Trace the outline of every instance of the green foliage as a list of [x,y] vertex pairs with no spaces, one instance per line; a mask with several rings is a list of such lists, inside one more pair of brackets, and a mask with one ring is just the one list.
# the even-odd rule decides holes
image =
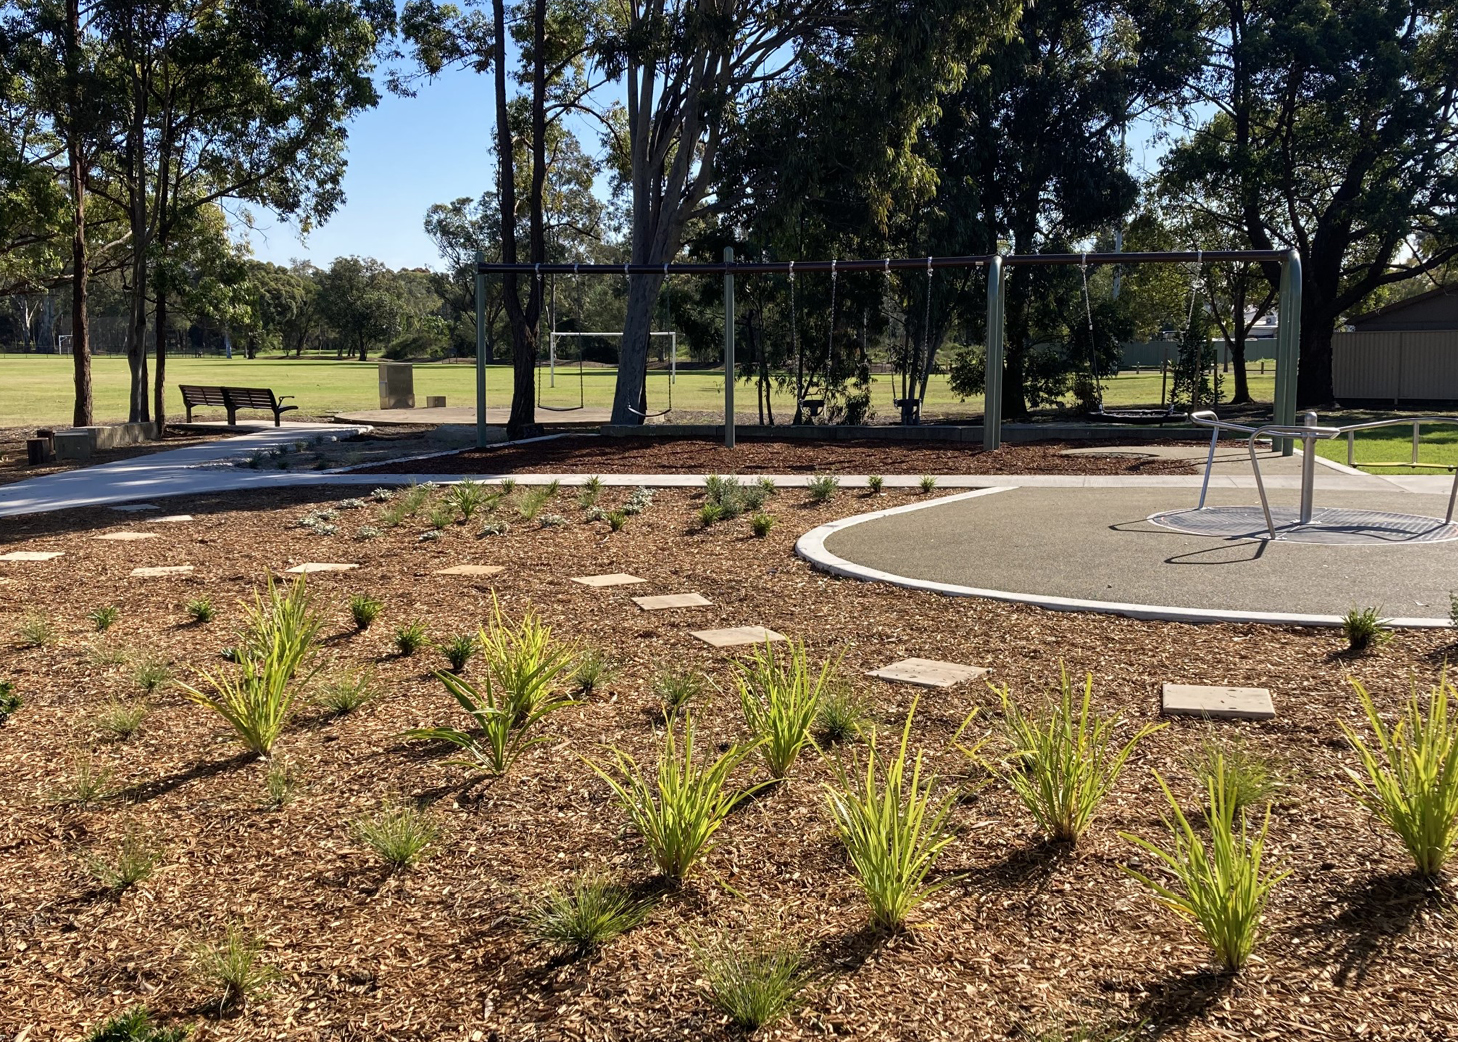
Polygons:
[[751,525],[753,533],[757,538],[766,538],[776,523],[775,516],[765,513],[755,513],[751,519]]
[[387,528],[395,528],[402,524],[412,512],[407,509],[405,501],[401,499],[392,502],[380,512],[379,518],[381,525]]
[[440,727],[416,729],[406,732],[405,738],[448,742],[462,751],[464,757],[445,762],[499,776],[506,774],[519,756],[531,747],[549,741],[549,736],[532,734],[540,723],[551,714],[578,703],[549,689],[533,695],[536,700],[521,715],[510,692],[500,691],[494,682],[495,672],[490,670],[481,684],[477,685],[451,673],[439,672],[434,673],[474,722],[481,736],[453,728]]
[[936,479],[934,475],[922,475],[919,482],[919,486],[923,494],[929,494],[936,488]]
[[616,665],[596,647],[587,647],[579,654],[572,675],[573,685],[580,696],[589,696],[616,674]]
[[756,647],[750,662],[737,664],[736,677],[741,709],[750,732],[757,739],[772,778],[779,781],[786,776],[804,747],[811,742],[811,728],[817,716],[821,699],[832,682],[836,664],[828,659],[821,664],[818,672],[809,665],[803,642],[787,642],[777,652],[775,643],[767,641],[763,647]]
[[109,857],[93,851],[85,855],[83,860],[86,871],[107,889],[119,894],[151,876],[162,855],[161,849],[153,845],[146,835],[134,827],[128,827],[119,846]]
[[245,627],[239,646],[240,660],[276,656],[278,666],[290,680],[295,676],[315,649],[322,621],[313,609],[311,596],[307,593],[306,576],[301,575],[283,592],[270,573],[266,578],[265,594],[255,591],[253,604],[245,607]]
[[508,533],[509,527],[508,523],[503,521],[488,521],[483,523],[479,532],[479,536],[483,537],[496,536],[502,536]]
[[144,694],[149,697],[153,696],[172,679],[171,665],[164,659],[149,653],[139,658],[133,667],[132,676],[134,681]]
[[679,713],[701,697],[705,689],[706,678],[702,673],[694,671],[669,670],[660,674],[655,681],[654,688],[662,706],[665,720],[671,723]]
[[192,950],[191,975],[201,985],[222,990],[220,1005],[225,1008],[244,1005],[250,999],[260,994],[267,985],[279,979],[281,974],[263,959],[263,943],[236,923],[230,923],[221,939],[197,943]]
[[873,922],[878,929],[897,930],[904,925],[910,913],[950,880],[927,881],[941,852],[953,839],[945,824],[958,796],[955,791],[935,799],[936,775],[922,778],[923,752],[917,751],[908,780],[906,774],[909,737],[916,706],[914,700],[905,722],[897,755],[888,758],[879,754],[872,734],[864,775],[853,772],[840,763],[836,765],[837,784],[826,786],[829,810],[859,883],[870,905]]
[[761,477],[756,481],[756,486],[763,494],[767,498],[778,494],[778,488],[773,479],[766,475]]
[[787,943],[766,942],[756,938],[738,944],[722,939],[697,951],[696,956],[709,1000],[738,1027],[746,1031],[754,1031],[777,1022],[798,1005],[803,991],[813,978],[804,968],[804,954]]
[[528,608],[514,627],[505,618],[498,603],[493,602],[493,616],[488,627],[482,630],[479,642],[486,672],[502,694],[514,725],[522,725],[538,707],[551,699],[557,686],[570,676],[577,654],[576,649],[555,640],[551,630],[536,612]]
[[839,680],[828,685],[820,700],[815,723],[815,734],[824,745],[832,745],[852,740],[859,736],[869,721],[864,700],[854,692],[848,683]]
[[47,802],[60,806],[74,806],[85,807],[111,797],[116,791],[113,771],[108,767],[96,763],[89,749],[81,748],[74,752],[71,759],[71,772],[59,779],[46,793]]
[[451,637],[438,647],[447,661],[452,672],[460,672],[474,655],[477,650],[477,639],[474,634],[462,633]]
[[882,493],[884,486],[884,478],[879,475],[870,475],[867,480],[867,486],[870,492],[877,495]]
[[436,531],[444,530],[456,521],[456,509],[452,504],[443,502],[433,507],[430,511],[428,516],[429,522]]
[[185,1027],[166,1028],[155,1025],[149,1011],[145,1006],[136,1006],[111,1018],[87,1034],[85,1042],[184,1042],[190,1031]]
[[300,773],[293,763],[280,756],[270,760],[265,776],[265,789],[267,805],[274,809],[280,809],[292,801],[295,796],[300,778]]
[[1369,724],[1376,737],[1376,749],[1369,746],[1349,725],[1340,721],[1342,729],[1362,761],[1363,773],[1346,768],[1357,801],[1397,834],[1414,861],[1419,876],[1435,877],[1452,857],[1458,844],[1458,723],[1449,717],[1449,699],[1454,687],[1443,677],[1429,695],[1426,713],[1420,705],[1415,688],[1401,717],[1390,729],[1384,725],[1367,690],[1353,679]]
[[516,489],[517,485],[516,479],[508,477],[503,479],[500,483],[500,491],[505,495],[509,495]]
[[335,716],[345,716],[380,696],[372,670],[361,670],[352,674],[336,676],[323,684],[314,696],[314,701]]
[[758,510],[764,505],[768,494],[762,485],[743,486],[735,476],[724,477],[712,474],[705,481],[705,509],[701,510],[701,519],[708,513],[707,507],[717,507],[713,520],[732,519],[746,513]]
[[394,642],[399,655],[410,658],[428,644],[426,624],[419,618],[398,626],[394,634]]
[[8,681],[0,681],[0,727],[8,720],[8,718],[22,707],[23,703],[22,697],[16,693],[13,682]]
[[740,793],[729,789],[730,775],[754,749],[754,745],[732,746],[716,759],[695,760],[693,720],[684,712],[682,744],[676,737],[677,724],[669,722],[656,772],[649,774],[628,753],[612,748],[612,762],[605,767],[587,759],[588,765],[609,784],[643,842],[657,871],[674,882],[684,880],[711,848],[710,841],[740,798],[763,787],[762,783]]
[[560,951],[579,957],[591,954],[616,937],[635,928],[646,919],[654,904],[651,898],[636,896],[626,888],[599,875],[584,873],[574,877],[569,886],[549,886],[529,908],[526,915],[529,930],[538,940]]
[[1344,615],[1342,623],[1342,633],[1348,644],[1348,649],[1355,653],[1362,653],[1386,643],[1392,639],[1393,633],[1379,613],[1379,609],[1375,607],[1359,608],[1353,607]]
[[705,503],[700,508],[698,516],[700,522],[703,527],[707,528],[712,526],[724,518],[724,511],[720,505],[713,503]]
[[211,622],[215,616],[215,609],[211,599],[205,596],[190,600],[184,604],[184,611],[192,622],[199,625]]
[[108,629],[119,620],[121,613],[119,608],[113,605],[109,605],[90,610],[86,616],[93,624],[97,632],[101,632]]
[[839,489],[839,478],[829,474],[817,474],[812,479],[808,487],[809,498],[816,503],[822,503],[829,502]]
[[532,521],[536,519],[551,497],[546,487],[539,486],[531,489],[522,494],[517,503],[517,512],[524,521]]
[[609,524],[610,531],[615,533],[621,531],[625,525],[628,515],[624,512],[620,510],[614,510],[608,512],[604,515]]
[[38,648],[51,646],[56,643],[57,636],[54,624],[44,614],[34,611],[28,611],[18,626],[18,632],[25,646]]
[[1121,746],[1114,746],[1114,734],[1123,722],[1117,717],[1098,717],[1091,711],[1092,673],[1087,676],[1081,702],[1075,707],[1072,684],[1066,670],[1061,670],[1058,701],[1038,712],[1026,714],[1011,697],[1006,687],[995,689],[1002,699],[1005,733],[1013,748],[1001,765],[987,765],[989,771],[1009,784],[1045,832],[1056,841],[1075,843],[1084,832],[1100,804],[1111,790],[1136,745],[1146,737],[1168,725],[1144,725]]
[[384,605],[381,600],[366,594],[356,594],[350,597],[348,604],[349,610],[356,629],[362,631],[366,629],[376,620],[383,610]]
[[125,702],[111,698],[103,708],[95,713],[93,718],[97,729],[115,740],[124,741],[132,737],[138,730],[150,711],[150,705],[141,701]]
[[579,507],[585,510],[596,505],[600,496],[603,485],[599,478],[593,477],[578,490],[577,501]]
[[1281,786],[1281,782],[1267,759],[1250,749],[1244,742],[1234,739],[1219,741],[1212,737],[1206,739],[1194,764],[1194,772],[1202,790],[1207,789],[1211,780],[1220,780],[1226,799],[1233,803],[1236,813],[1273,802]]
[[404,516],[414,516],[422,509],[430,498],[435,487],[431,484],[413,484],[403,490],[395,504],[402,510]]
[[372,816],[355,819],[351,824],[350,831],[355,840],[368,848],[393,869],[399,870],[415,865],[439,839],[439,829],[429,816],[412,806],[402,805],[387,806]]
[[1246,963],[1258,937],[1261,915],[1272,889],[1290,873],[1262,871],[1263,852],[1270,819],[1269,806],[1258,834],[1249,839],[1245,821],[1227,787],[1223,762],[1216,758],[1213,775],[1207,779],[1205,816],[1209,831],[1208,846],[1192,828],[1163,778],[1154,774],[1169,801],[1173,817],[1163,818],[1172,838],[1168,849],[1126,832],[1121,835],[1158,859],[1175,880],[1169,887],[1125,865],[1124,871],[1153,889],[1161,903],[1194,922],[1227,971],[1237,971]]

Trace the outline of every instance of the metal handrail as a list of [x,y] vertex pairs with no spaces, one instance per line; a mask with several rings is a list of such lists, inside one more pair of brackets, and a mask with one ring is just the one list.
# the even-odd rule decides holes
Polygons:
[[[1414,459],[1419,426],[1423,423],[1444,423],[1458,427],[1458,417],[1436,416],[1382,420],[1332,427],[1317,425],[1317,413],[1309,411],[1304,414],[1305,423],[1300,426],[1269,424],[1253,427],[1220,420],[1213,411],[1205,410],[1190,414],[1191,422],[1212,429],[1211,441],[1197,509],[1204,509],[1219,435],[1222,430],[1248,435],[1247,445],[1264,517],[1271,540],[1277,539],[1255,444],[1262,437],[1277,439],[1300,439],[1303,444],[1301,499],[1299,518],[1301,524],[1309,524],[1312,511],[1315,459],[1314,444],[1316,440],[1329,440],[1344,436],[1349,440],[1348,460],[1352,458],[1352,440],[1356,431],[1412,424],[1414,429]],[[1458,499],[1458,467],[1455,472],[1444,523],[1451,524]]]

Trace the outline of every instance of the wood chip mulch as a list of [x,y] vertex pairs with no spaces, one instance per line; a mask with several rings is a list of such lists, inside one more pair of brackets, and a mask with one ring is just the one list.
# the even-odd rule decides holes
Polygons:
[[[1126,444],[1102,446],[1095,442],[1006,445],[989,453],[978,446],[931,442],[742,440],[731,450],[712,440],[641,437],[610,438],[570,436],[547,441],[466,451],[419,461],[401,461],[363,469],[366,474],[456,474],[530,472],[565,473],[695,473],[752,474],[756,473],[941,474],[1195,474],[1188,460],[1133,457]],[[1108,448],[1108,455],[1064,455],[1066,449]]]
[[[738,1037],[704,998],[694,950],[715,935],[787,939],[804,950],[817,975],[799,1010],[758,1038],[963,1039],[1164,1037],[1186,1039],[1458,1038],[1458,923],[1449,882],[1427,889],[1408,879],[1406,853],[1346,792],[1343,768],[1357,763],[1337,723],[1364,726],[1347,678],[1364,682],[1387,715],[1441,672],[1450,634],[1406,631],[1375,655],[1347,659],[1333,630],[1162,624],[932,595],[826,577],[793,556],[794,538],[815,524],[913,497],[841,494],[821,507],[786,489],[770,502],[780,525],[757,541],[744,519],[701,530],[695,494],[666,491],[615,536],[562,496],[566,526],[540,529],[516,518],[507,536],[480,539],[465,525],[423,543],[424,515],[367,542],[349,538],[361,524],[379,525],[379,505],[341,510],[332,538],[293,526],[322,489],[205,497],[185,504],[195,523],[162,525],[100,509],[5,521],[3,548],[67,551],[51,563],[0,565],[0,672],[27,701],[0,734],[0,1039],[70,1039],[136,1002],[207,1040],[622,1040]],[[560,960],[531,940],[519,913],[542,887],[588,867],[651,886],[642,847],[584,760],[613,744],[650,763],[659,744],[652,681],[665,667],[703,669],[720,687],[698,711],[699,740],[711,745],[743,736],[728,656],[690,638],[689,630],[757,624],[807,641],[812,656],[832,656],[872,705],[884,746],[893,742],[917,690],[867,678],[864,671],[910,656],[985,665],[1018,696],[1040,697],[1064,663],[1075,676],[1093,672],[1098,707],[1136,724],[1156,720],[1162,681],[1272,687],[1278,716],[1261,724],[1175,720],[1140,746],[1084,841],[1072,851],[1048,845],[1010,793],[993,784],[957,804],[940,889],[906,936],[877,937],[825,813],[829,762],[807,753],[786,783],[733,814],[697,876],[660,900],[646,923],[586,960]],[[373,669],[383,697],[341,719],[307,706],[276,751],[299,775],[297,798],[278,811],[265,808],[265,765],[241,755],[220,721],[166,689],[132,740],[102,741],[92,721],[109,700],[137,697],[131,669],[114,652],[161,656],[188,682],[236,639],[240,607],[265,574],[307,561],[359,562],[358,570],[308,578],[324,618],[325,673]],[[1193,754],[1210,734],[1239,737],[1275,763],[1287,786],[1272,816],[1268,857],[1293,873],[1275,892],[1254,961],[1234,980],[1216,974],[1198,936],[1119,869],[1137,855],[1120,830],[1163,839],[1157,769],[1183,799],[1194,801]],[[510,616],[534,606],[564,639],[597,646],[619,664],[615,678],[585,703],[550,718],[551,744],[534,747],[503,780],[470,779],[440,747],[401,741],[405,728],[465,721],[431,671],[444,663],[438,652],[393,656],[392,630],[418,616],[437,640],[477,627],[495,599]],[[258,934],[281,977],[244,1008],[219,1010],[219,994],[191,977],[189,951],[234,921]],[[921,693],[912,734],[943,790],[978,776],[951,741],[968,711],[983,707],[974,735],[994,726],[996,696],[977,682]],[[443,829],[437,851],[415,869],[389,875],[350,835],[349,822],[394,798],[420,801]],[[100,890],[84,858],[114,853],[129,829],[163,848],[156,874],[119,896]],[[114,776],[115,796],[83,808],[51,803],[83,748]],[[630,596],[698,591],[714,606],[677,612],[640,612]],[[22,648],[13,625],[29,610],[46,614],[59,634],[54,647]],[[367,632],[353,633],[345,602],[356,591],[383,597],[386,612]],[[649,583],[591,590],[568,576],[623,571]],[[129,579],[134,565],[194,564],[187,578]],[[220,610],[212,624],[189,625],[181,604],[206,594]],[[506,566],[490,579],[432,574],[461,562]],[[85,612],[112,603],[122,611],[112,631],[97,635]],[[154,529],[161,537],[137,543],[96,542],[98,532]],[[763,774],[756,761],[739,770],[744,783]]]

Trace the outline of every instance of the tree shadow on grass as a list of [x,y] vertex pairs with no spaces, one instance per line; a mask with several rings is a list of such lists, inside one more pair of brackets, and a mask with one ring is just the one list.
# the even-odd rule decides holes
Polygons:
[[1340,986],[1362,983],[1373,966],[1384,959],[1425,913],[1454,908],[1454,900],[1439,883],[1410,874],[1388,874],[1363,879],[1337,892],[1334,898],[1341,909],[1333,918],[1322,919],[1299,928],[1297,934],[1314,942],[1324,959],[1335,966],[1333,980]]
[[245,750],[225,760],[195,764],[184,771],[125,788],[114,794],[117,799],[131,803],[142,803],[150,801],[174,791],[189,782],[232,772],[255,762],[258,758],[253,752]]

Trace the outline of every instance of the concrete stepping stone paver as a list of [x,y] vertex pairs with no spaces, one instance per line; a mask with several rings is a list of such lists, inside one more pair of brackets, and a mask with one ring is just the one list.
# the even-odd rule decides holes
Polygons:
[[643,583],[647,580],[625,573],[609,573],[606,574],[572,577],[571,581],[584,585],[596,588]]
[[989,673],[988,668],[943,661],[917,658],[907,658],[875,670],[868,671],[868,675],[891,681],[926,687],[947,688]]
[[191,574],[194,570],[194,565],[187,565],[138,567],[131,570],[130,577],[145,577],[149,578]]
[[781,634],[761,626],[743,626],[733,628],[690,632],[692,636],[718,648],[764,643],[768,641],[783,641],[787,639]]
[[355,563],[308,562],[286,569],[289,574],[310,574],[322,572],[342,572],[356,569],[361,566]]
[[112,505],[111,509],[120,512],[136,512],[156,510],[161,509],[156,504],[148,503],[131,503],[129,504]]
[[504,566],[463,564],[435,571],[433,575],[472,576],[491,576],[504,571]]
[[707,606],[711,606],[713,602],[696,593],[689,593],[633,597],[634,603],[644,610],[659,610]]
[[0,556],[0,561],[14,561],[18,562],[25,561],[31,562],[48,561],[64,555],[64,551],[13,551]]
[[1202,716],[1217,719],[1265,720],[1275,717],[1270,691],[1264,688],[1189,685],[1165,683],[1162,692],[1162,712],[1166,715]]
[[148,520],[160,523],[180,523],[194,521],[193,515],[187,514],[181,514],[177,515],[168,515]]
[[99,540],[118,541],[133,541],[157,538],[156,534],[152,533],[125,531],[120,532],[104,533],[94,537]]

